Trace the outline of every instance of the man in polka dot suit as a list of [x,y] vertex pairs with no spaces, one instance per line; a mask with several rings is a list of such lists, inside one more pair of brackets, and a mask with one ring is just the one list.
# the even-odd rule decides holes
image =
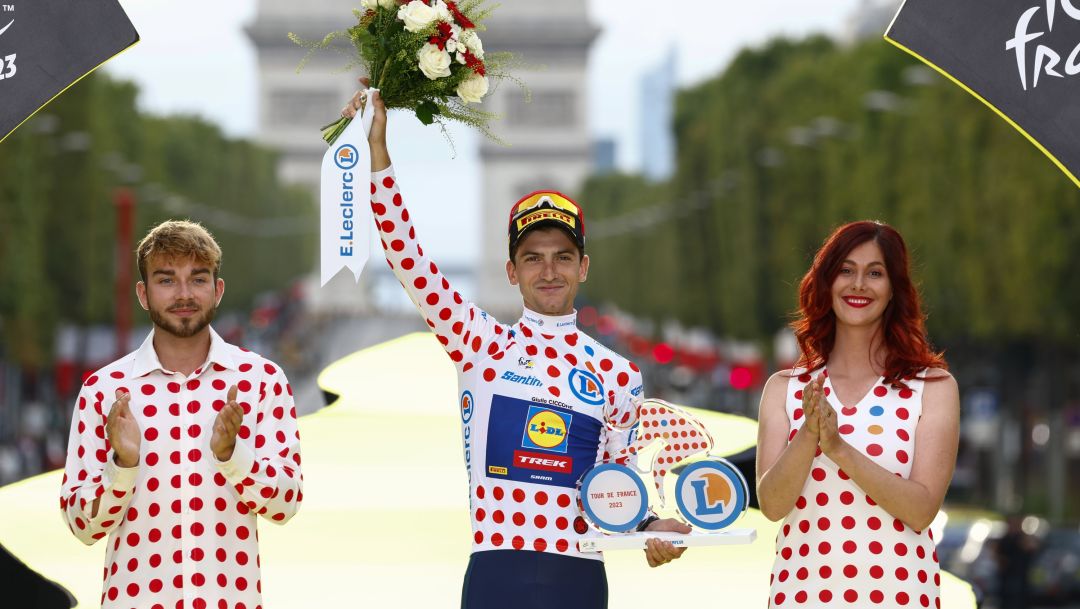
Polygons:
[[[462,606],[467,609],[516,608],[598,609],[607,606],[607,586],[601,554],[579,552],[577,538],[600,535],[584,521],[573,498],[577,480],[589,468],[627,446],[635,425],[643,389],[639,368],[578,330],[573,302],[580,282],[586,279],[590,261],[584,253],[584,217],[579,205],[558,191],[530,193],[511,208],[507,280],[521,290],[525,312],[516,324],[502,324],[457,293],[420,246],[398,188],[386,145],[386,112],[377,92],[371,93],[376,115],[369,136],[372,161],[371,205],[388,262],[455,365],[458,374],[465,463],[469,482],[473,545],[462,593]],[[650,538],[645,558],[652,567],[667,563],[683,553],[669,543]],[[638,530],[689,532],[689,527],[677,521],[648,516]],[[342,112],[352,118],[367,95],[360,91]]]
[[137,248],[137,260],[142,279],[135,288],[140,302],[153,323],[153,329],[140,348],[87,377],[74,410],[60,504],[71,532],[88,545],[108,536],[101,603],[103,608],[192,609],[260,609],[262,601],[256,516],[281,525],[295,514],[302,499],[299,440],[291,388],[281,368],[258,355],[224,342],[210,325],[225,288],[220,276],[221,250],[210,234],[196,222],[168,221],[152,229]]

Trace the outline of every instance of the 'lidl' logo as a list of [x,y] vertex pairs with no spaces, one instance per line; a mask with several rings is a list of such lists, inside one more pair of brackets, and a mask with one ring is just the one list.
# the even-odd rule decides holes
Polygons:
[[471,392],[466,391],[462,394],[460,403],[462,420],[464,424],[468,424],[473,414],[474,408],[474,401]]
[[604,393],[602,385],[597,377],[591,372],[577,368],[573,368],[568,376],[568,383],[572,392],[577,398],[590,405],[596,406],[603,405],[604,401]]
[[346,144],[339,147],[335,154],[335,161],[338,167],[343,170],[350,170],[357,164],[359,156],[355,147],[348,144]]
[[571,413],[563,413],[536,406],[530,406],[526,421],[522,442],[522,446],[527,449],[538,449],[562,453],[567,453],[567,440],[572,417]]

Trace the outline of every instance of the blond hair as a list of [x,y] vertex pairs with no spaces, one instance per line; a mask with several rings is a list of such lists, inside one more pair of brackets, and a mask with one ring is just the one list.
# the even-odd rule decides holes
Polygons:
[[212,235],[199,223],[186,220],[168,220],[154,227],[142,240],[137,249],[137,261],[141,277],[144,283],[147,279],[147,264],[152,257],[162,257],[168,259],[185,259],[192,258],[211,267],[213,278],[217,278],[221,265],[222,251]]

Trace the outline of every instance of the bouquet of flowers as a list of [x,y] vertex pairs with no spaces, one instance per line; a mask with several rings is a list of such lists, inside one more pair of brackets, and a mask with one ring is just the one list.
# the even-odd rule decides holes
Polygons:
[[[309,50],[309,54],[328,48],[338,40],[347,39],[355,50],[354,60],[347,68],[359,64],[365,68],[372,86],[378,89],[387,109],[400,108],[411,110],[423,124],[438,123],[445,128],[445,121],[460,122],[478,129],[491,139],[496,139],[489,129],[489,123],[496,115],[473,107],[488,94],[493,80],[513,79],[507,72],[514,55],[508,53],[485,53],[479,34],[483,29],[482,21],[492,12],[482,0],[361,0],[362,9],[353,10],[358,23],[344,31],[331,32],[320,42],[305,41],[290,33],[290,39]],[[343,118],[323,127],[323,139],[332,145],[351,120]]]

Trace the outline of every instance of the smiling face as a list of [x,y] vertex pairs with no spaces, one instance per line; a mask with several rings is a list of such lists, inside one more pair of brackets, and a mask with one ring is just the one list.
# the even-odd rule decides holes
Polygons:
[[892,288],[881,249],[873,239],[857,246],[845,257],[838,275],[831,286],[832,304],[838,325],[845,325],[856,327],[880,324],[885,310],[892,298]]
[[147,262],[146,282],[139,282],[136,287],[140,302],[157,328],[178,338],[189,338],[203,331],[212,321],[224,290],[224,281],[220,278],[215,279],[210,266],[193,258],[182,259],[153,256]]
[[578,248],[566,232],[557,228],[537,228],[528,232],[518,244],[513,260],[506,263],[507,275],[511,285],[517,285],[522,295],[526,308],[544,315],[566,315],[572,313],[574,300],[580,283],[586,280],[589,263],[588,255],[582,256]]

